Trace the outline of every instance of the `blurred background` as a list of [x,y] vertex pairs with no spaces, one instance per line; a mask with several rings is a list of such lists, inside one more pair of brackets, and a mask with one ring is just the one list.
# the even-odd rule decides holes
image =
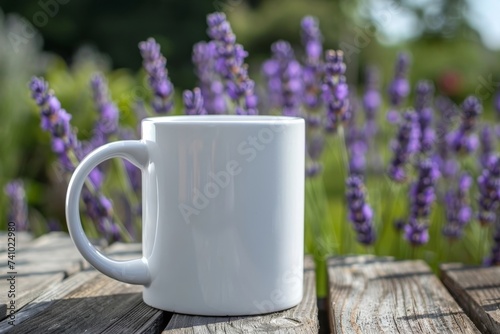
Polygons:
[[[192,45],[206,39],[206,15],[215,11],[225,11],[239,42],[247,49],[250,74],[258,84],[262,83],[261,63],[270,56],[270,44],[279,39],[287,40],[295,47],[298,59],[304,55],[300,45],[300,20],[307,15],[317,16],[324,39],[324,48],[344,49],[347,66],[347,79],[351,89],[361,94],[365,80],[365,67],[372,65],[380,67],[382,95],[394,75],[394,63],[398,52],[403,50],[411,53],[412,61],[409,77],[412,84],[421,79],[433,80],[438,94],[446,95],[459,104],[467,94],[476,94],[484,105],[486,119],[494,119],[492,100],[500,86],[500,21],[497,16],[500,11],[500,2],[493,0],[354,0],[347,1],[323,0],[217,0],[210,1],[177,0],[120,1],[74,0],[11,1],[3,0],[0,7],[0,190],[12,179],[23,179],[29,206],[30,229],[37,234],[50,229],[64,229],[64,200],[67,178],[62,177],[55,157],[51,150],[49,135],[40,129],[40,115],[28,91],[28,82],[33,75],[41,75],[46,78],[69,113],[81,139],[89,138],[97,115],[92,103],[89,81],[95,71],[103,72],[109,82],[111,95],[120,110],[120,124],[134,128],[137,122],[132,109],[135,100],[149,97],[138,43],[152,36],[160,43],[175,90],[177,101],[184,89],[190,89],[197,84],[191,60]],[[0,198],[0,217],[7,217],[9,202],[3,192]],[[7,220],[2,218],[0,228],[5,228]],[[336,185],[326,187],[334,194]],[[339,191],[338,198],[343,198],[343,193]]]

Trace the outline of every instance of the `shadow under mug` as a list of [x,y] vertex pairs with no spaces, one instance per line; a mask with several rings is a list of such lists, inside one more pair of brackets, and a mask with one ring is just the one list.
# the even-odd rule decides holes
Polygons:
[[[296,305],[302,300],[303,286],[304,219],[304,165],[305,127],[303,118],[276,116],[178,116],[147,118],[142,121],[142,140],[112,142],[91,152],[76,169],[69,184],[66,201],[66,216],[71,237],[84,258],[99,271],[122,282],[144,285],[143,296],[145,303],[156,308],[179,313],[218,316],[262,314],[286,309]],[[142,170],[142,250],[142,258],[128,261],[116,261],[104,255],[92,245],[83,231],[79,211],[79,198],[86,177],[99,163],[114,157],[125,158]]]

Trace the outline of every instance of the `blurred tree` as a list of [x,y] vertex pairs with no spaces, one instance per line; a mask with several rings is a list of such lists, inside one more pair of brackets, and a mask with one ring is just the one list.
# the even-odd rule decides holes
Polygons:
[[95,45],[99,51],[109,55],[115,68],[126,67],[136,70],[141,66],[141,60],[137,45],[140,41],[152,36],[162,45],[162,50],[168,60],[171,77],[176,86],[191,87],[194,82],[194,75],[191,65],[191,55],[192,45],[198,41],[206,38],[206,15],[216,10],[216,6],[224,8],[225,0],[206,1],[182,0],[150,0],[146,1],[120,0],[99,1],[95,0],[64,1],[58,0],[25,1],[4,1],[0,6],[7,12],[17,12],[38,28],[44,39],[44,49],[54,52],[69,60],[78,48],[84,44]]

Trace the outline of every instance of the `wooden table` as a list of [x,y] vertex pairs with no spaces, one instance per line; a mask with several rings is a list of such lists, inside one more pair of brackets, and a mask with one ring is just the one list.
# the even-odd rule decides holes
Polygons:
[[[391,258],[368,256],[332,257],[328,261],[329,294],[324,307],[318,312],[313,259],[305,256],[304,299],[298,306],[285,311],[260,316],[240,317],[200,317],[174,314],[149,307],[142,302],[141,287],[119,282],[102,275],[85,262],[66,233],[51,233],[34,240],[28,234],[18,234],[16,247],[15,310],[10,317],[10,300],[7,296],[10,286],[7,262],[7,250],[0,247],[0,333],[237,333],[454,333],[500,333],[500,268],[467,267],[457,264],[446,264],[441,267],[441,282],[423,261],[395,261]],[[105,252],[118,259],[134,258],[140,253],[141,245],[116,243],[109,247],[100,245]],[[0,236],[0,245],[6,244],[6,235]]]

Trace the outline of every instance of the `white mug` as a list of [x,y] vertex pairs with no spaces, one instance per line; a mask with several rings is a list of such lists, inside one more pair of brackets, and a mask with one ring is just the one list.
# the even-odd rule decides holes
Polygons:
[[[99,271],[122,282],[144,285],[143,298],[147,305],[171,312],[200,315],[221,316],[262,314],[287,309],[298,304],[302,297],[304,237],[304,165],[305,127],[303,118],[275,116],[244,116],[210,115],[206,116],[178,116],[147,118],[142,121],[142,140],[112,142],[97,149],[88,155],[76,169],[69,184],[66,201],[66,216],[71,237],[84,258]],[[82,228],[79,212],[79,198],[85,179],[92,169],[105,160],[115,156],[129,160],[142,170],[142,201],[143,209],[142,258],[128,261],[116,261],[105,256],[90,243]]]

